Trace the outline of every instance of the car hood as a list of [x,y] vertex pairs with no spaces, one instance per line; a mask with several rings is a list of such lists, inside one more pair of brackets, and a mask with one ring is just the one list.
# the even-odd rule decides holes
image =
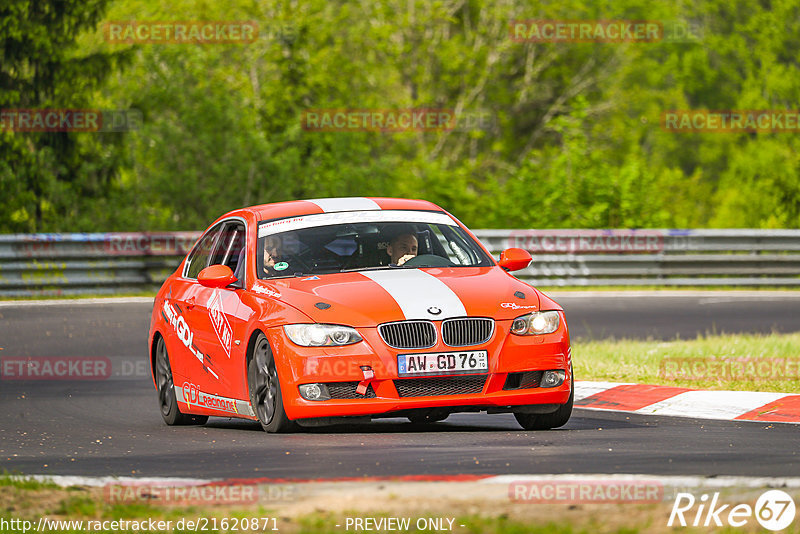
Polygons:
[[463,267],[453,268],[399,269],[364,271],[258,281],[254,291],[279,300],[300,310],[316,322],[342,324],[358,327],[373,327],[381,323],[411,319],[441,320],[452,317],[475,316],[491,317],[500,320],[514,318],[544,306],[548,309],[561,309],[555,303],[528,285],[511,276],[498,267]]

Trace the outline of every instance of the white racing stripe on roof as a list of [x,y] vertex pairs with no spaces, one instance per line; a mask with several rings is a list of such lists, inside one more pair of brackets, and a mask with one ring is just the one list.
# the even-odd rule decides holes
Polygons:
[[364,197],[350,197],[346,198],[334,198],[312,199],[305,200],[315,204],[320,207],[323,211],[328,212],[354,211],[373,210],[381,210],[380,206],[372,200]]
[[[463,317],[467,315],[466,309],[456,293],[440,280],[426,272],[416,269],[399,269],[397,270],[362,272],[361,274],[377,283],[390,294],[400,307],[406,319],[419,319],[440,320],[453,317]],[[429,307],[436,307],[441,310],[441,314],[435,315],[428,312]]]
[[446,213],[409,210],[369,210],[365,211],[353,211],[316,214],[293,217],[259,224],[258,237],[289,231],[308,228],[351,223],[390,222],[419,223],[439,224],[453,226],[457,225]]

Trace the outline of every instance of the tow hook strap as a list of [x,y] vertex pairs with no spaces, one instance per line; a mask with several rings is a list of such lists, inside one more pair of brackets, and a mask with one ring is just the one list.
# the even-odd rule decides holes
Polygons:
[[371,367],[365,365],[360,367],[363,373],[364,379],[360,381],[356,389],[356,392],[361,395],[365,395],[368,387],[370,383],[374,378],[374,373]]

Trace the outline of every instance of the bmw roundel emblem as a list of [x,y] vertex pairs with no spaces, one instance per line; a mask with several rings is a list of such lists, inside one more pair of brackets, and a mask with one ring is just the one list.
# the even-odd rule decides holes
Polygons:
[[442,310],[440,308],[433,306],[432,306],[427,309],[428,313],[432,314],[433,315],[438,315],[440,314]]

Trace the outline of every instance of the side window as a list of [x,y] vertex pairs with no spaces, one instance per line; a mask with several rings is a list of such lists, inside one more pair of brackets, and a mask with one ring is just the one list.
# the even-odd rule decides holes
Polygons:
[[222,224],[220,224],[210,230],[202,237],[200,241],[191,253],[187,261],[186,273],[185,277],[196,279],[200,271],[208,265],[212,250],[214,246],[222,228]]
[[445,227],[435,227],[434,231],[437,239],[447,255],[449,260],[455,264],[465,266],[477,265],[482,261],[476,255],[474,251],[455,230]]
[[456,252],[448,241],[447,237],[442,233],[440,227],[434,227],[434,233],[436,237],[439,242],[439,248],[443,250],[447,256],[449,260],[457,265],[463,265],[462,261],[456,253]]
[[245,257],[245,225],[239,222],[229,222],[225,226],[215,247],[209,265],[226,265],[232,270],[239,280],[243,278]]

